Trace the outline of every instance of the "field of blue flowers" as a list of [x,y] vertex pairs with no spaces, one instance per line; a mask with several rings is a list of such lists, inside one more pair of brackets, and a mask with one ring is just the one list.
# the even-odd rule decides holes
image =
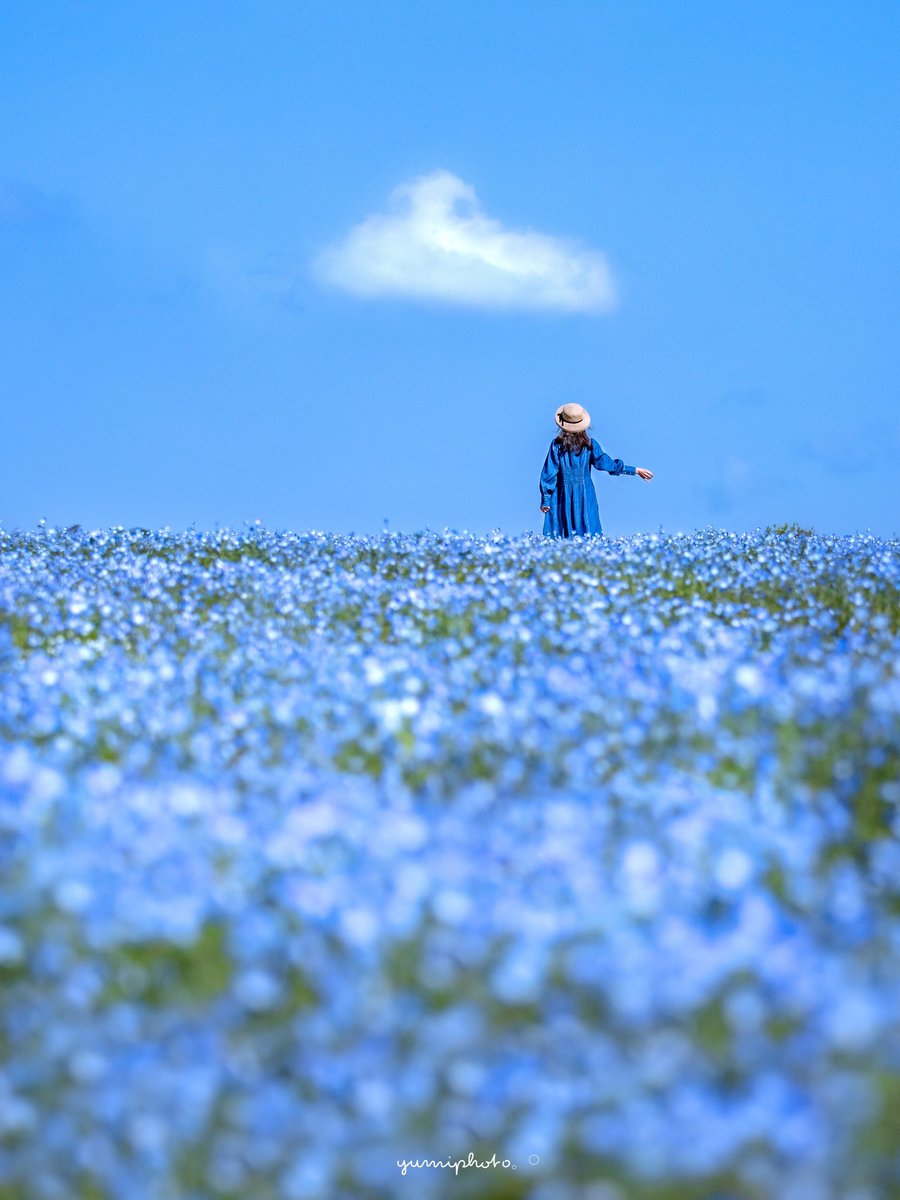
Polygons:
[[553,539],[438,533],[362,537],[274,531],[61,530],[0,532],[0,1200],[469,1200],[880,1200],[900,1194],[900,541],[817,534],[791,526],[757,531]]

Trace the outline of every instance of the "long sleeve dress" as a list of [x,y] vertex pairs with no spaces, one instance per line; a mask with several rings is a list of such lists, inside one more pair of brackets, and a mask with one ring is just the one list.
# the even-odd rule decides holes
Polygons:
[[602,534],[596,492],[591,476],[591,468],[605,471],[612,475],[635,475],[636,468],[606,454],[595,439],[591,439],[590,451],[583,449],[575,453],[561,450],[558,442],[554,439],[547,454],[540,478],[541,506],[550,508],[544,518],[543,534],[556,537],[569,537],[591,533]]

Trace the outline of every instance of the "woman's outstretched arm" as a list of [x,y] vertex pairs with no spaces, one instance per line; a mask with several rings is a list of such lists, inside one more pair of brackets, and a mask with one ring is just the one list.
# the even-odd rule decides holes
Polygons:
[[625,464],[621,459],[612,457],[602,450],[599,444],[595,439],[591,439],[591,465],[594,469],[606,471],[612,475],[619,475],[623,474],[632,475],[636,474],[636,467]]

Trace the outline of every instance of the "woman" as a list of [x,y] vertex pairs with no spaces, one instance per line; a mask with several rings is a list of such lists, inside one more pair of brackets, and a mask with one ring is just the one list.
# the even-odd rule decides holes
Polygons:
[[621,459],[612,459],[586,432],[590,424],[590,414],[580,404],[566,404],[557,409],[555,419],[561,431],[551,444],[541,474],[541,511],[545,513],[543,534],[558,537],[602,533],[595,489],[590,473],[592,467],[616,475],[636,475],[649,482],[654,473],[644,468],[625,465]]

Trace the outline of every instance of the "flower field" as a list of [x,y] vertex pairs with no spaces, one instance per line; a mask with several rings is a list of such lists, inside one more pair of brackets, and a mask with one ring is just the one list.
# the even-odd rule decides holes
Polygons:
[[[782,529],[569,540],[439,533],[342,536],[253,528],[243,532],[49,529],[0,535],[0,1200],[860,1200],[900,1197],[900,541]],[[398,1160],[466,1160],[469,1155],[510,1165],[398,1168]]]

